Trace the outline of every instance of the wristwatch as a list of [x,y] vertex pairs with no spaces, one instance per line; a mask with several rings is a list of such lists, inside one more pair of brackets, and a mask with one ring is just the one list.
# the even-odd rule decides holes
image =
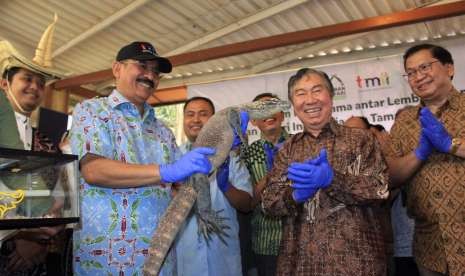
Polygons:
[[463,141],[461,139],[457,138],[453,138],[452,141],[450,151],[451,154],[455,154],[458,150],[458,149],[462,144]]

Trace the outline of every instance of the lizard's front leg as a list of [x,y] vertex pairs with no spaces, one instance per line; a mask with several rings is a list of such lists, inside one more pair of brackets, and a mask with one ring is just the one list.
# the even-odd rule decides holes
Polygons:
[[198,234],[204,237],[207,243],[211,240],[211,233],[217,234],[220,239],[225,243],[224,237],[230,236],[225,231],[230,228],[223,222],[227,219],[221,216],[222,210],[213,210],[211,204],[210,187],[210,183],[207,175],[201,174],[197,174],[192,177],[192,184],[197,193],[197,200],[194,206],[198,225]]

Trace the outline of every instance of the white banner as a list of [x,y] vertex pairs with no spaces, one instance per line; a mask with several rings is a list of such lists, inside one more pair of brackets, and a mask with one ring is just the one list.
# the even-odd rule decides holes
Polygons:
[[[405,105],[415,105],[419,103],[419,98],[412,94],[407,82],[402,76],[404,73],[402,56],[392,56],[390,57],[372,59],[364,61],[317,67],[329,75],[336,92],[333,104],[333,117],[342,122],[351,116],[365,116],[372,124],[382,124],[388,131],[393,124],[396,111]],[[292,71],[255,76],[247,78],[197,85],[188,86],[188,97],[201,96],[210,98],[214,103],[217,110],[230,106],[252,101],[256,95],[265,92],[275,93],[283,99],[287,99],[287,83],[289,79],[296,71]],[[454,85],[460,90],[465,90],[465,78],[459,76],[465,76],[465,59],[464,55],[465,47],[459,43],[448,47],[454,57],[455,69]],[[300,132],[304,127],[291,111],[286,113],[286,120],[284,125],[290,133]],[[249,130],[250,142],[258,139],[259,131],[249,124]]]

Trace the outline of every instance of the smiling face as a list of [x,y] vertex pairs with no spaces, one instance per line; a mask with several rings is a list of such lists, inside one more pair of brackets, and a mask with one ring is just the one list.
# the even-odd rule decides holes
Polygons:
[[[260,120],[252,120],[251,123],[255,126],[259,128],[262,133],[263,136],[267,137],[272,135],[277,132],[279,133],[281,130],[281,125],[284,119],[284,113],[282,112],[278,112],[271,117],[266,119]],[[270,99],[273,97],[263,97],[258,100],[261,101],[265,101]]]
[[[2,79],[1,85],[3,90],[7,91],[9,86],[10,91],[12,95],[8,95],[13,107],[16,112],[24,113],[25,112],[27,116],[36,109],[40,104],[42,100],[44,93],[45,85],[45,81],[44,77],[38,74],[33,72],[26,69],[20,68],[14,75],[8,85],[7,79]],[[18,104],[20,105],[20,109],[16,104],[15,101],[10,98],[13,96]],[[21,111],[22,108],[24,112]]]
[[293,105],[295,114],[302,122],[306,131],[310,132],[313,136],[318,136],[322,129],[330,120],[332,112],[332,99],[330,91],[322,77],[316,74],[311,73],[303,76],[301,79],[296,82],[290,92],[291,101]]
[[213,116],[213,110],[209,103],[203,100],[199,99],[198,100],[194,100],[188,103],[184,110],[184,114],[183,123],[184,131],[189,141],[194,142],[201,130],[204,125],[205,125],[209,118]]
[[160,75],[153,72],[153,70],[147,70],[147,68],[152,68],[158,66],[158,62],[154,60],[152,61],[144,61],[145,65],[145,68],[137,63],[135,60],[126,60],[128,61],[114,62],[113,65],[112,70],[116,80],[116,87],[119,92],[138,107],[142,107],[144,103],[155,91],[159,83]]
[[[408,57],[405,63],[405,69],[407,73],[416,70],[414,78],[408,80],[410,86],[413,92],[425,102],[441,102],[443,99],[448,97],[449,92],[452,88],[451,76],[454,74],[454,68],[452,64],[443,64],[433,57],[430,50],[425,49],[417,52]],[[423,73],[419,72],[417,69],[425,65],[430,64],[430,69]]]

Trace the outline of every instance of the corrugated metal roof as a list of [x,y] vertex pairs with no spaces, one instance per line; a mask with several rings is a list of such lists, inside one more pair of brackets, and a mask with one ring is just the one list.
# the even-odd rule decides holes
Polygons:
[[[54,45],[54,59],[55,67],[68,75],[73,76],[110,68],[116,53],[121,46],[135,40],[151,41],[162,55],[172,55],[264,37],[367,18],[420,7],[454,1],[412,0],[209,0],[162,0],[158,1],[136,0],[73,1],[69,0],[37,1],[10,0],[1,2],[2,15],[0,19],[0,37],[9,40],[24,55],[31,56],[44,29],[52,20],[54,12],[60,17],[56,27]],[[399,27],[278,48],[176,67],[162,82],[162,86],[226,78],[271,71],[315,57],[353,55],[362,52],[390,48],[419,41],[465,36],[465,16],[449,18]],[[97,89],[103,89],[109,82],[93,86]]]

